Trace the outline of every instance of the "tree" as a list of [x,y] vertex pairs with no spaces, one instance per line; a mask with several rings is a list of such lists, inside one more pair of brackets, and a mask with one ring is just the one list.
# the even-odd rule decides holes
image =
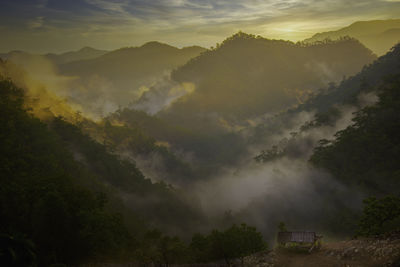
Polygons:
[[278,227],[279,232],[287,232],[287,230],[286,226],[284,222],[279,222]]
[[[24,106],[25,94],[23,90],[7,80],[0,80],[0,230],[1,243],[0,252],[0,266],[7,266],[11,264],[24,265],[36,265],[44,266],[56,263],[76,264],[86,260],[91,260],[118,255],[124,251],[129,250],[131,238],[124,225],[120,215],[110,211],[106,207],[106,197],[93,188],[86,187],[82,184],[89,184],[94,175],[76,161],[66,145],[57,134],[44,123],[29,113]],[[105,189],[98,185],[97,190]]]
[[163,235],[159,230],[155,229],[147,231],[140,245],[136,252],[137,257],[141,263],[146,264],[152,263],[153,264],[165,264],[166,267],[170,264],[176,264],[187,263],[191,261],[191,255],[189,249],[186,244],[181,241],[178,237],[171,237],[167,235]]
[[384,233],[391,230],[400,230],[400,198],[393,196],[387,196],[380,199],[378,199],[375,197],[370,197],[364,200],[364,205],[363,214],[361,219],[359,223],[357,234],[361,236],[368,236],[380,234]]
[[399,181],[400,135],[399,136],[400,122],[399,116],[400,110],[400,73],[385,79],[378,91],[379,100],[375,105],[366,107],[355,113],[353,120],[353,124],[335,134],[334,140],[321,140],[319,146],[315,148],[310,160],[315,165],[323,168],[327,170],[343,182],[360,188],[370,194],[397,194],[400,185]]
[[194,235],[190,246],[198,262],[206,262],[224,259],[228,266],[234,258],[240,258],[242,262],[245,256],[258,252],[267,248],[266,244],[263,240],[261,233],[257,232],[256,228],[248,226],[245,224],[241,224],[240,226],[234,225],[222,232],[214,229],[207,237],[200,234]]

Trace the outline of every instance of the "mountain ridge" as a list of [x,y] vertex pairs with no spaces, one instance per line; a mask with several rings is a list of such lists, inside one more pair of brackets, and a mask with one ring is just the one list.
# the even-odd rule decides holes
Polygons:
[[383,55],[393,47],[396,43],[400,41],[400,19],[392,19],[388,20],[382,20],[362,21],[358,21],[353,23],[348,26],[336,30],[319,33],[314,34],[313,36],[304,40],[304,42],[309,42],[321,41],[328,38],[332,39],[336,39],[341,37],[348,36],[358,39],[365,45],[374,51],[378,55]]
[[[195,91],[182,97],[170,105],[168,109],[160,111],[159,115],[176,121],[192,112],[193,117],[200,116],[194,114],[202,114],[213,113],[219,115],[228,114],[227,117],[233,117],[240,114],[243,118],[260,115],[269,112],[277,112],[297,103],[305,94],[307,90],[313,91],[323,86],[330,81],[340,81],[343,77],[357,73],[364,65],[372,62],[377,57],[358,41],[350,38],[318,44],[305,44],[279,40],[271,40],[239,32],[226,40],[215,49],[206,52],[173,71],[171,76],[173,80],[181,83],[186,82],[193,83],[196,87]],[[229,101],[224,100],[229,96]],[[288,75],[292,79],[286,79]]]

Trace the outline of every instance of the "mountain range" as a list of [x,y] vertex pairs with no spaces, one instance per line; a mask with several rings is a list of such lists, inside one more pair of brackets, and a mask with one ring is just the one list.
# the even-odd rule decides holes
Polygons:
[[389,20],[384,20],[362,21],[355,22],[348,26],[338,30],[326,32],[318,33],[314,35],[310,38],[303,40],[306,42],[311,42],[322,41],[327,38],[330,39],[335,40],[341,37],[349,36],[357,39],[379,56],[384,54],[389,51],[392,47],[400,41],[400,19],[393,19]]
[[288,41],[276,40],[271,40],[239,32],[228,38],[214,50],[207,51],[172,72],[172,80],[182,83],[194,83],[196,90],[180,98],[167,109],[160,111],[159,116],[171,121],[196,127],[196,120],[209,121],[222,125],[218,120],[247,120],[268,113],[274,113],[282,111],[293,105],[304,102],[309,94],[324,86],[329,82],[340,82],[344,77],[354,75],[365,65],[374,61],[376,57],[372,52],[355,39],[347,38],[336,41],[328,41],[317,44],[296,44]]
[[[235,252],[243,246],[242,240],[256,240],[246,234],[273,242],[277,231],[285,228],[283,221],[293,229],[311,228],[335,237],[354,235],[359,218],[363,216],[363,232],[379,234],[389,229],[398,229],[400,214],[400,200],[396,200],[399,190],[400,45],[396,45],[385,55],[378,57],[360,41],[351,37],[296,43],[280,40],[272,40],[240,32],[209,50],[199,47],[178,48],[157,42],[150,42],[139,47],[123,48],[109,52],[86,48],[75,52],[57,55],[34,55],[23,52],[13,52],[3,56],[6,60],[0,60],[0,182],[0,232],[0,262],[8,255],[7,261],[36,262],[43,266],[62,263],[73,265],[95,262],[132,262],[144,264],[169,264],[219,260],[227,247]],[[388,196],[388,207],[366,197],[373,195]],[[362,201],[374,205],[362,213]],[[372,31],[360,26],[359,31],[368,35]],[[227,229],[223,231],[213,230],[209,236],[201,234],[213,229]],[[96,120],[90,118],[90,112],[98,112]],[[260,233],[246,224],[236,225],[243,222],[256,226]],[[179,239],[192,240],[188,246]],[[397,34],[393,23],[390,33]]]

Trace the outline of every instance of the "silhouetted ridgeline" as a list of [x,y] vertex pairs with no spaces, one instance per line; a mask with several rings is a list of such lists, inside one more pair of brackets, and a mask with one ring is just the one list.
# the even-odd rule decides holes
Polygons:
[[315,35],[308,39],[304,40],[306,42],[312,42],[321,41],[328,39],[335,40],[342,37],[349,36],[357,39],[379,56],[384,54],[388,52],[394,45],[400,41],[400,19],[391,19],[389,20],[383,20],[361,21],[355,22],[348,26],[338,30],[320,33],[315,34]]
[[[125,106],[129,104],[139,97],[143,93],[144,87],[149,87],[166,76],[168,77],[171,70],[186,63],[190,59],[205,51],[205,49],[196,46],[179,49],[169,45],[156,42],[150,42],[138,47],[128,47],[109,52],[99,57],[93,59],[77,61],[59,65],[60,74],[78,77],[77,84],[71,88],[71,99],[84,105],[89,102],[97,101],[101,102],[105,111],[109,111],[103,106],[111,103],[114,107],[114,111],[120,106]],[[82,88],[82,83],[85,88],[87,89]]]
[[[194,47],[179,49],[153,41],[137,48],[125,48],[97,56],[105,51],[95,51],[89,48],[66,55],[60,62],[76,57],[96,57],[58,65],[67,78],[56,72],[52,63],[46,57],[16,53],[13,63],[0,61],[0,265],[10,266],[93,263],[100,262],[147,264],[166,264],[222,262],[229,264],[248,255],[267,248],[264,239],[274,240],[277,223],[283,221],[292,229],[311,229],[328,235],[341,236],[378,234],[398,228],[400,217],[399,181],[400,45],[395,46],[387,55],[377,58],[358,41],[350,38],[309,44],[267,39],[239,32],[210,50]],[[113,104],[108,115],[95,121],[87,118],[86,110],[77,113],[75,108],[84,103],[91,111]],[[252,157],[261,150],[257,163]],[[118,108],[115,104],[127,104]],[[368,197],[375,194],[380,198]]]
[[171,121],[196,127],[198,119],[207,120],[207,116],[211,118],[216,115],[220,115],[226,118],[239,118],[244,119],[270,112],[277,112],[303,101],[307,95],[330,81],[340,81],[343,77],[355,74],[366,64],[371,63],[376,57],[366,48],[356,40],[347,38],[336,41],[326,42],[313,45],[307,45],[280,40],[270,40],[246,34],[241,32],[227,39],[214,50],[207,51],[176,70],[171,74],[173,79],[180,82],[190,82],[195,84],[196,90],[178,100],[168,109],[161,112],[160,116]]

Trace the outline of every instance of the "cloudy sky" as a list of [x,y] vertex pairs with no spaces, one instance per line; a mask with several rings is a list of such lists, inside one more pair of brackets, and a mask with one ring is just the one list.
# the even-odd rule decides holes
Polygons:
[[181,47],[195,44],[207,47],[212,46],[240,30],[269,38],[276,38],[296,41],[312,36],[315,32],[337,29],[359,20],[400,18],[400,0],[107,0],[0,0],[0,53],[12,50],[23,50],[33,52],[60,52],[77,49],[86,46],[109,50],[127,46],[136,46],[152,40],[156,40]]

